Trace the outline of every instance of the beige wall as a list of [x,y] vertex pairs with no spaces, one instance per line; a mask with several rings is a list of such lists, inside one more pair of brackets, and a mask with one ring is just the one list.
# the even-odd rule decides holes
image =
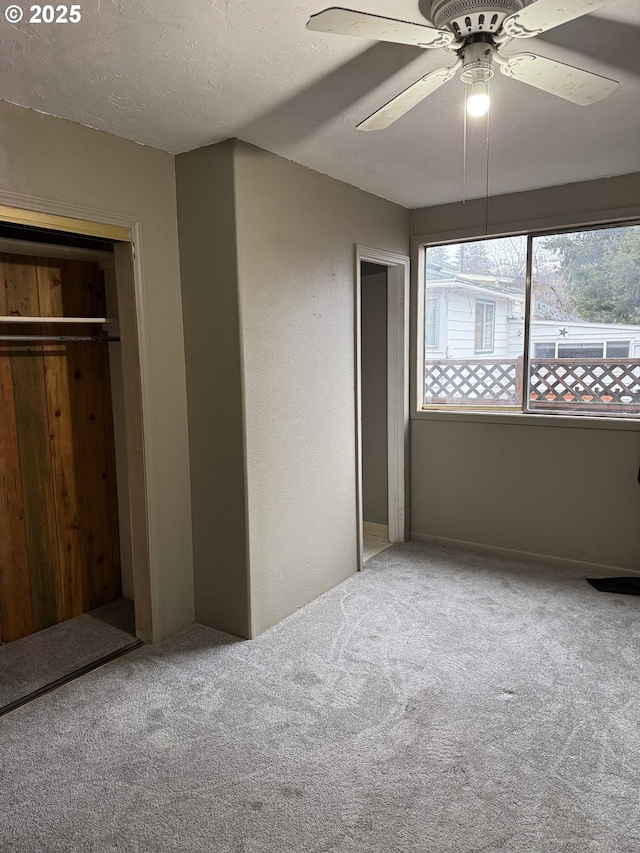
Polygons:
[[412,530],[423,535],[635,570],[640,569],[640,487],[637,480],[640,457],[640,432],[454,421],[412,421]]
[[388,462],[387,437],[387,268],[363,264],[361,295],[361,395],[362,417],[362,497],[364,522],[388,525]]
[[244,362],[247,452],[248,510],[251,569],[252,632],[257,635],[357,571],[355,469],[355,346],[354,333],[355,243],[408,254],[409,214],[404,208],[241,142],[237,148],[236,174],[239,271]]
[[549,228],[561,228],[625,217],[632,218],[640,215],[640,173],[628,175],[501,196],[491,198],[488,211],[488,228],[485,233],[485,201],[481,199],[470,200],[465,204],[458,203],[414,210],[411,214],[411,234],[435,241],[439,239],[460,239],[479,236]]
[[190,443],[196,620],[238,636],[249,637],[248,558],[246,531],[244,441],[234,179],[234,141],[230,141],[177,156],[176,161],[183,309],[184,313]]
[[193,621],[193,587],[183,330],[177,236],[174,161],[172,156],[80,125],[0,102],[0,190],[95,210],[98,220],[100,212],[137,217],[141,225],[140,257],[142,272],[143,304],[139,305],[139,332],[149,373],[143,402],[146,442],[146,470],[149,486],[150,529],[152,566],[153,637],[159,640]]
[[177,156],[177,172],[187,364],[194,526],[196,610],[199,620],[242,636],[256,636],[344,579],[357,570],[355,475],[355,243],[408,254],[409,216],[407,210],[236,140]]
[[[608,430],[593,421],[579,425],[538,417],[419,414],[412,421],[412,531],[416,534],[600,564],[623,569],[640,569],[640,487],[637,482],[640,459],[640,428],[632,423]],[[501,197],[490,201],[490,232],[498,233],[516,229],[572,226],[611,218],[640,216],[640,174]],[[483,233],[484,205],[474,203],[413,211],[412,230],[426,239],[445,234],[451,239]]]

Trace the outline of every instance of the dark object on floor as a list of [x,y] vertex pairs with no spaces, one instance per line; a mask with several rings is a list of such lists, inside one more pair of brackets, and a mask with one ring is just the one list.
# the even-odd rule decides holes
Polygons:
[[640,577],[614,577],[610,578],[595,579],[589,578],[585,579],[599,591],[632,595],[640,595]]

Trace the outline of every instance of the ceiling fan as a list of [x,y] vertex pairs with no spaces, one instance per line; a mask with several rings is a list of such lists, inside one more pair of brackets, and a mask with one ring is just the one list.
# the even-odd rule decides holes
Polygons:
[[329,8],[311,17],[307,25],[310,30],[412,45],[427,49],[442,48],[456,56],[455,64],[429,72],[358,125],[358,129],[368,131],[386,128],[461,71],[460,79],[472,87],[466,108],[473,115],[484,115],[489,109],[488,81],[494,76],[494,61],[505,75],[584,107],[605,98],[619,85],[616,81],[533,53],[519,53],[506,57],[501,52],[512,40],[533,37],[610,4],[617,0],[431,0],[431,18],[435,26],[424,25],[341,8]]

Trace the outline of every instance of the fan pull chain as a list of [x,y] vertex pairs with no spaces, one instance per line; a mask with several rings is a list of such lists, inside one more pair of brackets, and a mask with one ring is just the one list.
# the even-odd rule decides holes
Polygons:
[[[485,235],[488,236],[489,208],[489,193],[490,171],[490,118],[491,110],[489,110],[486,115],[486,183],[485,206]],[[487,91],[490,96],[490,81],[487,81]]]

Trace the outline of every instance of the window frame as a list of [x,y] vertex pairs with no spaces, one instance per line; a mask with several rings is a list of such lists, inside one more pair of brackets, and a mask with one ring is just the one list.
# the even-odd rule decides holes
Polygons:
[[[621,417],[611,414],[555,412],[542,412],[528,408],[528,394],[523,392],[522,404],[486,407],[429,404],[424,406],[424,366],[426,355],[424,344],[424,305],[426,286],[426,249],[442,246],[455,246],[466,243],[513,237],[525,237],[527,241],[527,261],[524,312],[524,341],[525,389],[529,381],[529,364],[533,356],[530,351],[530,316],[532,309],[532,291],[533,242],[536,238],[628,227],[640,227],[640,214],[637,205],[623,217],[603,215],[590,221],[572,222],[568,216],[546,217],[547,225],[539,224],[537,228],[530,228],[526,222],[516,222],[511,230],[490,229],[486,224],[483,228],[468,226],[464,231],[455,229],[437,234],[417,234],[412,238],[416,295],[413,302],[414,320],[412,325],[414,337],[412,349],[413,370],[412,407],[411,418],[416,419],[502,424],[506,423],[535,424],[566,428],[584,428],[640,432],[640,414]],[[627,341],[620,342],[629,343],[627,359],[636,359],[634,347]],[[537,223],[546,222],[542,217]]]

